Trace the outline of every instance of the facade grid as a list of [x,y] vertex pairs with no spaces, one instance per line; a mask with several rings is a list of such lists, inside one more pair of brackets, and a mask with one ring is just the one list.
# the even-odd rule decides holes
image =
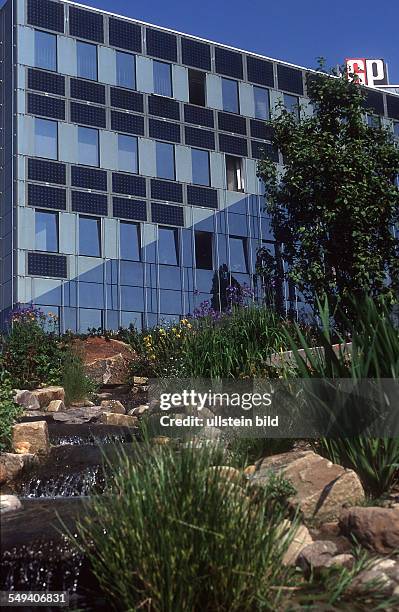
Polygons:
[[[281,103],[303,114],[312,112],[306,96],[305,69],[296,66],[63,0],[7,0],[0,12],[0,53],[2,121],[1,130],[2,159],[0,180],[1,202],[0,327],[4,327],[11,310],[18,304],[31,304],[59,316],[60,330],[84,332],[89,328],[115,329],[132,323],[141,329],[191,314],[205,299],[218,309],[227,284],[248,285],[259,298],[260,288],[255,272],[258,248],[266,246],[274,253],[279,252],[264,207],[263,189],[257,177],[257,160],[264,154],[281,166],[281,155],[271,144],[272,131],[266,122]],[[399,96],[368,89],[367,106],[398,134]],[[286,309],[307,312],[294,289],[281,287]]]

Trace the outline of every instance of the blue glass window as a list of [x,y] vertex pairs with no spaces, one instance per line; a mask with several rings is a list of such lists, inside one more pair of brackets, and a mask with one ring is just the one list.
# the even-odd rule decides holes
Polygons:
[[192,183],[200,185],[210,185],[210,175],[209,156],[209,152],[204,150],[196,149],[192,149]]
[[36,118],[35,119],[35,156],[51,159],[58,159],[58,123],[54,121]]
[[153,61],[154,92],[155,93],[160,95],[172,97],[172,84],[171,69],[171,65],[163,62]]
[[120,222],[120,255],[121,259],[135,261],[140,261],[140,227],[138,224],[126,222]]
[[79,216],[79,254],[81,255],[99,257],[101,256],[101,220],[93,217]]
[[288,94],[284,94],[284,105],[287,111],[293,114],[296,119],[299,120],[300,116],[299,103],[299,98],[296,96]]
[[88,330],[93,328],[98,329],[103,327],[103,315],[102,310],[94,309],[80,308],[78,312],[79,312],[79,329],[80,333],[87,333]]
[[210,232],[199,231],[195,231],[195,255],[196,267],[197,269],[212,270],[213,268],[213,234]]
[[57,39],[56,35],[36,30],[35,33],[35,67],[41,68],[53,71],[57,71]]
[[135,62],[135,56],[124,52],[116,51],[116,81],[118,86],[125,87],[131,89],[136,89]]
[[179,265],[178,240],[178,230],[170,228],[160,227],[158,229],[158,256],[160,264]]
[[138,138],[121,134],[118,134],[118,169],[122,171],[133,173],[138,173],[138,150],[137,139]]
[[97,46],[89,43],[85,43],[77,40],[77,76],[93,80],[97,80]]
[[230,79],[222,78],[222,94],[223,110],[235,113],[239,113],[239,103],[238,86],[238,82]]
[[248,272],[247,255],[247,247],[245,238],[237,237],[230,236],[229,240],[230,242],[230,266],[231,272],[237,272],[246,273]]
[[395,136],[399,137],[399,122],[394,122],[393,125],[393,131]]
[[266,89],[258,87],[254,87],[255,116],[255,118],[267,120],[270,118],[270,112],[269,91]]
[[78,129],[78,163],[86,165],[99,166],[99,137],[97,129],[83,127],[79,126]]
[[36,210],[35,213],[35,249],[39,251],[58,252],[59,245],[58,242],[58,213]]
[[156,142],[156,159],[157,177],[160,178],[175,180],[175,156],[174,145],[166,143],[160,142]]

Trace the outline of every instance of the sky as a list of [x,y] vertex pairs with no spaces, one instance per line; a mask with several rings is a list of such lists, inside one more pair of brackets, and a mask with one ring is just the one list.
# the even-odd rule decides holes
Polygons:
[[80,4],[85,4],[190,34],[310,68],[316,67],[318,56],[326,57],[328,67],[342,64],[346,57],[359,58],[384,58],[388,63],[391,84],[399,84],[399,0],[364,0],[360,2],[352,0],[195,0],[83,0]]

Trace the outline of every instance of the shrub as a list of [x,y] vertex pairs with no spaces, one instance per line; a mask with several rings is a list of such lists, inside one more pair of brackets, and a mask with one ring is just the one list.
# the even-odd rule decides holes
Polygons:
[[[120,338],[131,343],[139,356],[133,367],[135,373],[161,378],[172,377],[191,378],[220,378],[239,379],[251,377],[273,377],[277,375],[275,368],[270,365],[269,360],[271,354],[289,348],[285,330],[290,329],[295,333],[292,323],[282,318],[272,310],[263,306],[233,306],[227,313],[221,313],[204,306],[197,313],[196,317],[185,319],[175,325],[155,328],[141,335],[133,330],[129,333],[124,333]],[[311,328],[301,328],[306,337],[310,337]]]
[[[350,353],[345,348],[345,338],[340,335],[340,347],[338,351],[333,351],[332,344],[333,331],[328,304],[318,306],[322,325],[317,342],[323,348],[323,352],[314,353],[309,349],[305,338],[297,326],[298,341],[288,334],[287,337],[293,351],[296,364],[296,375],[301,378],[326,379],[350,379],[359,383],[367,379],[375,379],[376,397],[384,397],[384,379],[390,379],[397,382],[399,378],[399,330],[393,322],[390,312],[387,307],[366,298],[357,305],[358,319],[356,323],[347,325],[351,342]],[[325,437],[318,441],[316,446],[318,451],[332,461],[355,470],[367,491],[378,496],[388,492],[399,480],[399,437],[378,438],[374,435],[367,435],[349,436],[344,428],[346,421],[341,416],[348,407],[351,409],[348,414],[356,414],[354,402],[358,402],[355,385],[352,403],[348,403],[347,397],[338,391],[332,394],[327,409],[334,418],[333,433],[331,437]],[[398,430],[398,417],[393,423],[392,433]],[[306,359],[302,358],[298,352],[298,348],[305,349]],[[360,405],[359,419],[368,407]],[[378,382],[382,379],[382,385]]]
[[1,345],[0,366],[9,373],[12,380],[12,384],[15,388],[32,389],[43,383],[48,384],[56,384],[60,382],[65,345],[56,332],[56,316],[45,316],[41,311],[32,307],[15,310],[11,317],[12,326],[8,335],[2,338]]
[[0,451],[5,452],[11,450],[12,426],[18,419],[22,413],[23,409],[13,401],[13,394],[11,382],[4,370],[0,374]]
[[62,375],[61,382],[65,392],[65,402],[67,406],[74,402],[87,398],[96,391],[97,387],[95,383],[86,375],[82,358],[75,352],[69,349],[64,356],[62,367]]
[[282,558],[295,529],[281,526],[287,511],[282,502],[285,492],[273,483],[274,496],[266,488],[254,497],[248,487],[224,481],[217,469],[208,469],[218,461],[215,449],[182,449],[178,454],[164,447],[156,452],[148,450],[142,460],[133,460],[121,454],[119,462],[113,468],[112,484],[105,495],[94,498],[77,528],[77,539],[70,537],[88,557],[95,574],[110,603],[118,609],[133,610],[144,608],[154,611],[173,612],[177,610],[224,610],[245,612],[251,610],[276,610],[281,597],[278,586],[288,583],[291,571],[283,567]]

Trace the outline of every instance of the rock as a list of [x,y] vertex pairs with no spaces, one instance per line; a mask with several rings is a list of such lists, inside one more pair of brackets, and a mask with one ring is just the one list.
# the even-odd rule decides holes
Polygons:
[[151,439],[151,442],[156,445],[160,445],[161,446],[170,444],[172,441],[172,439],[166,436],[156,436]]
[[[345,592],[353,597],[378,590],[382,594],[388,597],[394,596],[395,598],[399,596],[399,563],[391,559],[381,559],[373,563],[372,567],[357,574]],[[394,603],[399,603],[399,599]],[[392,607],[391,609],[398,609]]]
[[13,448],[17,454],[22,454],[30,453],[47,454],[49,451],[49,443],[48,426],[46,421],[31,421],[33,422],[19,423],[13,426],[12,431],[12,440]]
[[24,455],[13,453],[0,453],[0,484],[5,484],[14,480],[22,473],[24,469],[38,462],[38,458],[33,454],[24,454]]
[[256,465],[248,465],[244,470],[244,475],[248,477],[252,476],[256,471]]
[[0,514],[2,515],[9,512],[18,510],[23,507],[17,496],[13,495],[6,495],[0,494]]
[[133,376],[133,382],[135,386],[147,385],[148,383],[148,378],[144,377]]
[[309,576],[312,571],[316,572],[328,566],[328,564],[337,553],[337,547],[332,541],[320,541],[320,540],[312,543],[303,548],[297,559],[297,564],[304,572],[305,576]]
[[103,424],[119,426],[124,427],[136,427],[138,423],[137,417],[132,416],[123,414],[119,414],[111,412],[104,412],[101,417],[101,421]]
[[49,405],[51,401],[60,400],[64,402],[65,398],[65,392],[63,388],[59,386],[51,386],[43,388],[34,390],[32,393],[37,399],[41,408],[45,408]]
[[47,411],[50,412],[62,412],[65,410],[65,406],[63,401],[61,400],[52,400],[47,407]]
[[[283,558],[283,564],[287,566],[291,566],[295,565],[298,557],[302,550],[309,545],[313,543],[313,540],[308,529],[305,525],[300,525],[297,530],[295,535],[288,548]],[[289,523],[288,521],[285,522]]]
[[384,554],[389,553],[399,548],[399,508],[363,507],[352,507],[342,512],[339,522],[340,530],[342,534],[356,541],[366,548]]
[[125,414],[125,408],[121,402],[117,400],[111,400],[103,400],[101,403],[101,408],[108,412],[111,412],[115,414]]
[[355,558],[352,554],[346,553],[342,553],[333,557],[326,563],[326,567],[334,567],[338,568],[343,567],[347,569],[352,569],[355,562]]
[[253,475],[252,479],[255,484],[267,483],[270,473],[283,473],[296,489],[297,493],[292,499],[292,503],[299,506],[305,518],[332,519],[338,518],[344,504],[355,504],[365,499],[364,492],[358,476],[353,472],[333,463],[311,451],[292,451],[263,459],[258,470]]
[[86,374],[93,380],[99,384],[104,385],[115,385],[124,384],[129,380],[130,374],[130,366],[137,356],[128,344],[117,340],[112,339],[108,340],[103,337],[90,337],[84,340],[75,340],[74,345],[78,352],[82,357],[85,366]]
[[221,439],[223,435],[221,430],[215,427],[212,427],[206,426],[202,428],[201,428],[197,435],[200,439],[206,440],[217,441]]
[[149,412],[149,406],[147,405],[142,405],[138,406],[129,411],[128,414],[134,416],[141,417],[145,414]]
[[103,414],[104,410],[99,406],[94,406],[92,407],[70,408],[64,412],[52,413],[53,421],[66,423],[71,424],[81,424],[96,421]]
[[15,390],[14,402],[22,406],[27,410],[40,410],[40,405],[38,399],[34,393],[30,391],[26,390]]
[[99,401],[111,399],[113,398],[113,394],[110,392],[103,392],[96,394],[97,401]]
[[93,407],[96,405],[91,401],[86,398],[85,399],[72,402],[71,401],[70,407],[74,408],[78,408]]
[[242,474],[238,469],[228,466],[213,466],[208,469],[212,473],[217,473],[221,479],[229,482],[233,482],[237,484],[243,484],[243,478]]

